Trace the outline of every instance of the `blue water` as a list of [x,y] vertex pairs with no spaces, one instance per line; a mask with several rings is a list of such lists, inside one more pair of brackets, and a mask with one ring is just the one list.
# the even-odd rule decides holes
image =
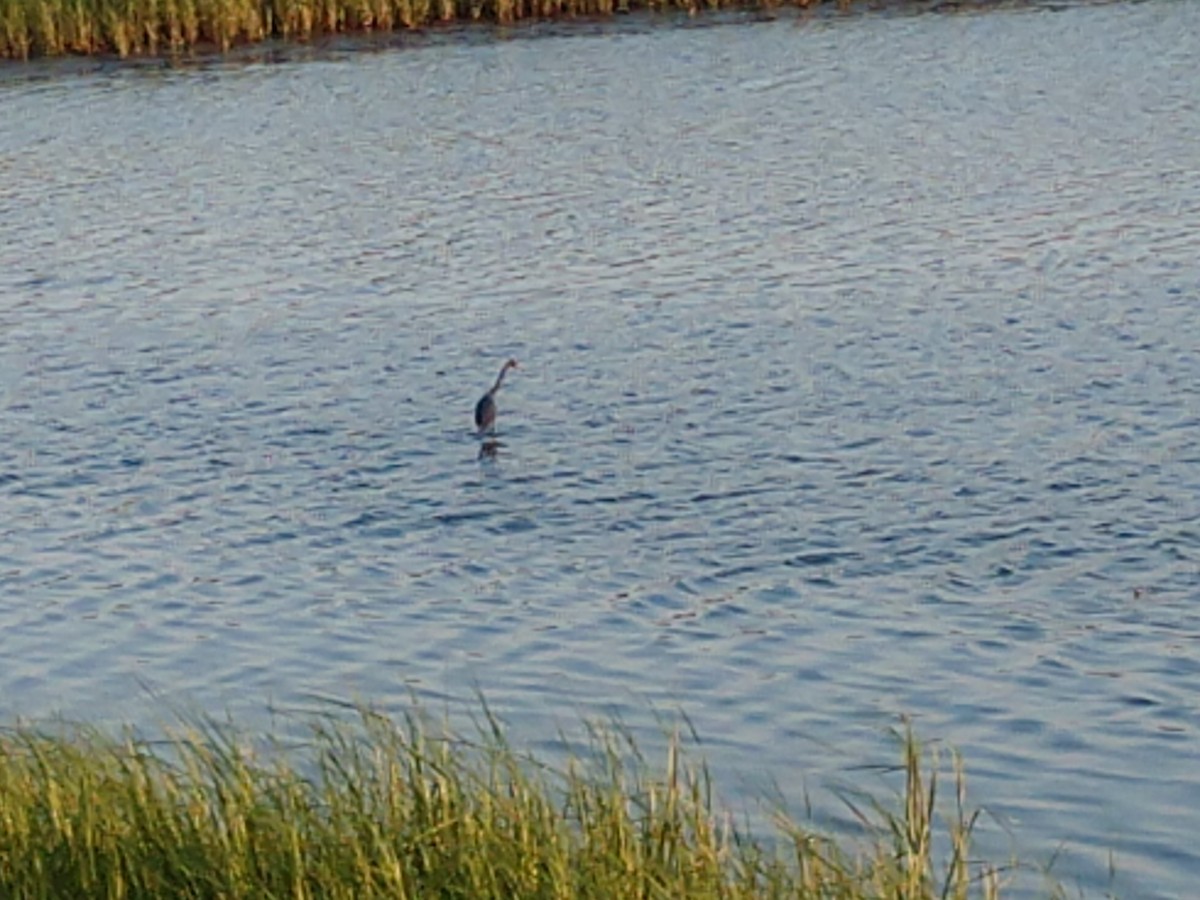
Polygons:
[[[466,709],[481,688],[521,744],[552,751],[559,726],[614,713],[653,743],[657,711],[683,710],[695,724],[726,800],[737,808],[775,784],[799,806],[807,789],[825,822],[841,820],[829,784],[888,788],[858,767],[896,759],[886,730],[911,715],[920,735],[963,751],[987,853],[1003,863],[1011,843],[1033,865],[1062,849],[1053,871],[1070,886],[1140,897],[1189,896],[1199,875],[1200,624],[1200,5],[1164,1],[937,15],[826,15],[717,27],[623,25],[439,40],[374,53],[342,48],[167,68],[46,64],[0,69],[0,715],[156,723],[177,703],[267,724],[269,704],[302,708],[316,697],[364,698],[399,711],[417,697]],[[522,361],[500,392],[499,449],[481,457],[470,412],[509,355]]]

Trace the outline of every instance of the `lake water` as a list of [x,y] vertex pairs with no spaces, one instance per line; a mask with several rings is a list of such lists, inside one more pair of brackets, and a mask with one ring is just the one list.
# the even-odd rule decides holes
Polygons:
[[[786,16],[771,22],[649,21],[424,37],[369,51],[351,44],[180,67],[41,64],[0,69],[0,715],[154,723],[178,703],[265,724],[268,704],[304,708],[316,696],[468,707],[480,687],[521,743],[548,750],[579,716],[616,715],[653,742],[658,712],[686,711],[731,805],[762,794],[773,780],[796,802],[810,789],[827,821],[841,820],[825,785],[887,786],[855,768],[898,758],[885,732],[902,717],[965,753],[972,795],[1013,830],[1021,857],[1042,862],[1064,843],[1054,872],[1070,886],[1140,897],[1190,896],[1200,874],[1200,3],[1163,1],[949,13]],[[523,363],[500,392],[499,452],[481,458],[470,420],[474,403],[510,354]],[[984,846],[1002,861],[1010,839],[987,819]]]

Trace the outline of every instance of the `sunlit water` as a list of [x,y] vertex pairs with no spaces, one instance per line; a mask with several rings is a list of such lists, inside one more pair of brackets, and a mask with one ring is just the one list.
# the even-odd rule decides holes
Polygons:
[[[324,51],[282,62],[63,71],[53,66],[0,69],[0,713],[154,723],[176,703],[264,722],[268,703],[303,707],[315,696],[360,697],[400,710],[416,695],[465,707],[480,687],[522,744],[551,748],[557,726],[612,713],[653,740],[653,708],[689,714],[732,804],[778,786],[797,802],[835,783],[875,784],[854,767],[896,758],[885,732],[902,716],[965,752],[972,794],[1014,830],[1021,854],[1038,863],[1066,842],[1055,873],[1089,892],[1111,887],[1128,896],[1189,896],[1200,876],[1200,499],[1200,4],[1167,1],[978,14],[825,16],[716,27],[617,25],[586,34],[440,40],[382,52]],[[509,354],[522,360],[500,394],[500,451],[480,459],[470,410]],[[987,819],[988,847],[1004,858],[1009,839]]]

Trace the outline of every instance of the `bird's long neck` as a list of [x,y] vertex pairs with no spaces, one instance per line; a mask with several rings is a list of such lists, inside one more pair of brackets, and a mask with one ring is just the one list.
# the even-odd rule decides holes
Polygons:
[[489,394],[494,394],[499,390],[506,375],[510,367],[506,364],[500,371],[495,383],[489,392]]

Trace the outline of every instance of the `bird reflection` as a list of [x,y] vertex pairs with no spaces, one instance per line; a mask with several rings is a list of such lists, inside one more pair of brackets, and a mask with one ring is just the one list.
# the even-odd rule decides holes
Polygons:
[[482,441],[480,448],[478,457],[480,460],[487,459],[494,459],[498,456],[499,450],[502,445],[500,441],[492,439]]

